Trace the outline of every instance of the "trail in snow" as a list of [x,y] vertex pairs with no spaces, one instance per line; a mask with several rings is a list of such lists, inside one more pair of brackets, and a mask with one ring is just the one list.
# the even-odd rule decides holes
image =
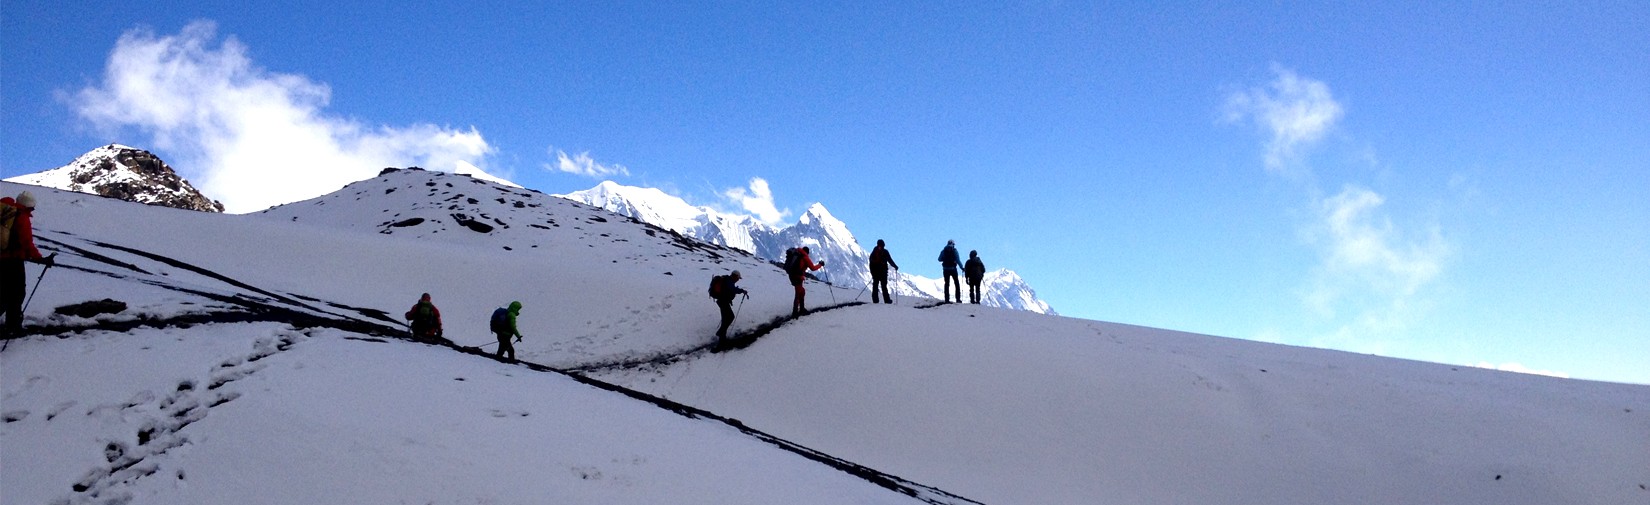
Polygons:
[[[141,327],[185,326],[194,324],[262,321],[287,323],[299,328],[327,327],[371,335],[394,336],[405,332],[398,326],[386,325],[369,319],[399,324],[380,310],[355,307],[299,295],[278,293],[251,285],[201,267],[161,255],[133,248],[89,240],[84,241],[86,248],[67,243],[72,234],[41,230],[41,234],[36,236],[42,249],[69,256],[81,257],[97,263],[116,267],[131,273],[124,273],[62,263],[48,268],[75,271],[130,281],[201,297],[239,307],[240,311],[213,311],[162,318],[141,317],[136,319],[95,321],[90,324],[38,324],[25,327],[25,334],[54,335],[89,329],[99,329],[122,332]],[[194,289],[156,278],[155,274],[137,265],[91,250],[97,248],[129,254],[167,266],[184,270],[227,285],[238,291],[251,292],[266,298],[261,299],[239,292],[211,292],[204,288]],[[341,314],[304,303],[300,299],[355,313],[362,317]],[[62,237],[54,239],[47,235],[60,233]]]
[[711,352],[721,352],[747,348],[758,339],[800,317],[841,308],[864,305],[864,302],[852,301],[813,309],[802,316],[785,315],[776,317],[768,322],[751,329],[737,333],[721,342],[711,342],[680,351],[667,352],[645,357],[624,359],[587,364],[562,369],[572,373],[586,373],[625,368],[633,368],[651,365],[667,365],[695,355]]

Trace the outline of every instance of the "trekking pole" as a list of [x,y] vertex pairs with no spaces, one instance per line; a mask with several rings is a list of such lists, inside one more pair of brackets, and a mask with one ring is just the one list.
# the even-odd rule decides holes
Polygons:
[[33,287],[23,307],[23,312],[26,313],[28,305],[32,302],[32,298],[39,288],[45,274],[51,267],[51,265],[46,265],[42,270],[35,284],[34,289]]
[[898,292],[902,284],[902,275],[896,267],[895,271],[896,277],[896,284],[894,289],[891,294],[893,295],[894,299],[891,304],[897,304],[897,300]]
[[827,288],[831,295],[833,301],[833,305],[837,303],[834,297],[834,285],[830,281],[829,271],[826,271],[825,273]]

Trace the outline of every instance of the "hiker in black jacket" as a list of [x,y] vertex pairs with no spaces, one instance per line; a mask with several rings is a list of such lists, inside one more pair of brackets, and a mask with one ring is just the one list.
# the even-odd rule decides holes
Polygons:
[[709,292],[710,296],[714,299],[720,310],[721,322],[716,335],[719,346],[725,338],[728,330],[735,317],[735,313],[732,307],[733,300],[740,295],[744,295],[748,300],[748,292],[735,284],[742,278],[741,273],[736,270],[727,275],[713,277]]
[[969,287],[970,303],[977,304],[981,303],[981,290],[980,286],[984,276],[986,269],[979,257],[977,251],[971,250],[969,259],[964,266],[964,276]]
[[891,257],[891,255],[885,247],[884,241],[879,239],[876,246],[870,255],[869,266],[872,279],[871,291],[873,303],[879,303],[879,286],[880,288],[880,300],[892,304],[893,300],[890,295],[887,282],[888,270],[891,265],[896,270],[900,269]]
[[938,257],[938,261],[942,263],[943,271],[943,286],[945,303],[951,301],[951,286],[956,285],[957,302],[961,304],[962,298],[961,284],[958,280],[958,268],[962,262],[956,249],[953,241],[949,241]]

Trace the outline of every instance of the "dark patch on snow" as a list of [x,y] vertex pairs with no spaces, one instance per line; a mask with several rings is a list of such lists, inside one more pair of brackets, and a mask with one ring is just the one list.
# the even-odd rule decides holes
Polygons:
[[393,223],[387,226],[397,228],[415,226],[423,223],[426,219],[419,217],[415,217]]
[[347,336],[343,339],[350,340],[363,341],[367,342],[382,343],[387,343],[389,342],[381,338],[359,337],[351,336]]
[[457,223],[473,231],[485,234],[493,231],[494,227],[471,218],[467,215],[462,213],[454,213],[450,215]]
[[111,299],[95,300],[71,305],[61,306],[54,309],[55,314],[70,315],[85,318],[92,318],[98,315],[109,314],[117,314],[125,311],[128,307],[126,303]]
[[109,265],[121,268],[145,275],[154,275],[135,265],[119,261],[114,259],[91,251],[66,244],[37,234],[35,236],[36,240],[52,245],[54,249],[63,250],[65,249],[81,257]]

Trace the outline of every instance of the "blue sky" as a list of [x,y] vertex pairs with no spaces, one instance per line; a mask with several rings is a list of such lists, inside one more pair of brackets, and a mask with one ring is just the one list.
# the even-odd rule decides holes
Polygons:
[[693,202],[790,221],[811,202],[823,202],[866,243],[882,238],[909,272],[938,276],[933,257],[948,238],[979,252],[989,266],[1016,269],[1063,315],[1440,362],[1553,372],[1579,378],[1650,383],[1650,36],[1650,5],[1643,2],[1345,3],[892,3],[462,2],[421,6],[398,2],[117,2],[111,5],[3,0],[0,4],[0,169],[7,177],[58,166],[112,141],[152,150],[226,204],[243,211],[328,191],[388,166],[455,167],[463,162],[550,194],[588,188],[603,179],[665,189]]

